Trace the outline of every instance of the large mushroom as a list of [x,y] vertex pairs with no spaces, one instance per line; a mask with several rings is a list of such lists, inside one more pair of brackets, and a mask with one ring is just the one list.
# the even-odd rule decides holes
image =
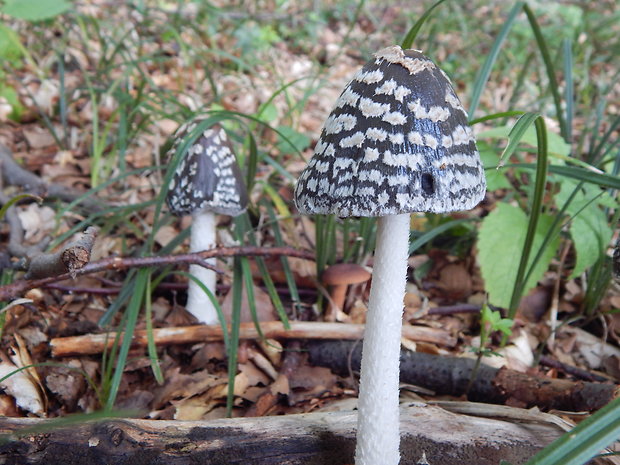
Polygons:
[[399,360],[411,212],[448,212],[473,208],[483,199],[486,187],[483,169],[466,114],[447,76],[432,61],[416,50],[403,50],[397,45],[380,50],[347,84],[325,124],[313,156],[300,176],[295,189],[295,202],[299,211],[306,214],[334,214],[340,217],[377,216],[378,220],[377,240],[363,349],[358,407],[358,424],[355,463],[359,465],[396,465],[399,461]]
[[[192,215],[193,219],[190,242],[190,252],[197,252],[213,248],[216,243],[216,214],[235,216],[241,214],[247,207],[248,197],[238,164],[224,129],[218,125],[202,128],[207,123],[200,117],[179,127],[173,137],[175,142],[168,153],[169,161],[173,158],[181,143],[193,139],[181,157],[173,175],[166,198],[170,211],[176,215]],[[207,294],[194,281],[190,279],[188,292],[187,311],[196,317],[200,323],[213,324],[218,322],[217,312]],[[199,265],[190,265],[190,273],[200,281],[214,294],[216,289],[216,276],[214,271]],[[212,259],[207,263],[214,265],[216,260]],[[202,133],[194,134],[202,129]]]

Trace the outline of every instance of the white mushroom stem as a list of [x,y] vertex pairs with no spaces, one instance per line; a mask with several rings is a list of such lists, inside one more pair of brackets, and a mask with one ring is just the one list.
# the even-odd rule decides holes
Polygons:
[[[193,220],[190,243],[190,252],[198,252],[213,248],[216,243],[216,215],[211,212],[204,212],[193,215]],[[203,290],[193,279],[189,281],[188,297],[186,309],[190,313],[196,317],[199,322],[206,324],[217,324],[219,320],[216,310],[208,296]],[[215,295],[216,290],[216,273],[212,270],[199,265],[190,265],[189,272],[199,280]],[[215,259],[208,259],[207,263],[215,265]]]
[[360,386],[358,402],[358,423],[355,461],[355,465],[397,465],[400,459],[399,450],[400,439],[399,430],[399,376],[400,346],[407,266],[410,222],[410,214],[401,214],[380,217],[378,221],[377,240],[362,356]]

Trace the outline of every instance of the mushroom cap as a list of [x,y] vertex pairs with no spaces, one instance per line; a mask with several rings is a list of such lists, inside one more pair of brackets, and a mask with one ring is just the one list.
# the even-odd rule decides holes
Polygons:
[[328,285],[345,285],[362,283],[368,281],[372,274],[364,267],[358,264],[344,263],[340,264],[335,264],[330,266],[323,271],[321,278],[324,283]]
[[446,74],[419,51],[392,46],[379,51],[350,81],[336,102],[335,107],[326,121],[313,156],[299,178],[295,190],[295,203],[300,212],[306,214],[335,214],[339,216],[380,216],[414,212],[429,212],[440,213],[474,208],[485,196],[486,183],[473,132],[467,122],[467,116]]
[[210,127],[205,127],[205,118],[199,117],[181,126],[174,134],[174,143],[168,152],[168,164],[172,161],[177,151],[183,142],[191,141],[182,155],[173,175],[166,198],[170,211],[176,215],[195,214],[207,211],[234,216],[241,214],[247,208],[248,198],[243,178],[225,130],[217,124]]

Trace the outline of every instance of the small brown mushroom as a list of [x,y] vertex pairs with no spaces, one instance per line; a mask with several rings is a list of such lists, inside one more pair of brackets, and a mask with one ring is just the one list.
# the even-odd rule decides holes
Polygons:
[[329,266],[322,274],[322,280],[325,285],[330,286],[330,301],[324,316],[324,321],[336,321],[337,310],[343,310],[347,291],[349,285],[367,282],[371,278],[371,274],[363,265],[343,263]]

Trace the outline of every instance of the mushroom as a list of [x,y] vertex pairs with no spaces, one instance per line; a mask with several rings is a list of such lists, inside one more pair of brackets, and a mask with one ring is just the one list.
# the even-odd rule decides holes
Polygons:
[[440,213],[473,208],[484,198],[486,185],[483,169],[466,114],[448,78],[432,61],[416,50],[403,50],[397,45],[380,50],[348,83],[327,120],[308,165],[299,177],[295,190],[295,202],[299,212],[307,214],[335,214],[339,216],[377,216],[378,220],[376,249],[363,349],[358,407],[358,424],[355,463],[359,465],[396,465],[399,461],[399,362],[411,212],[429,212]]
[[365,267],[357,264],[342,263],[332,265],[325,269],[321,277],[324,284],[331,287],[330,294],[330,300],[324,317],[326,321],[336,321],[336,312],[344,310],[344,306],[348,285],[365,283],[370,279],[371,275]]
[[[182,142],[190,141],[175,170],[167,194],[166,201],[171,212],[176,215],[192,215],[193,221],[190,242],[190,252],[197,252],[213,248],[216,243],[216,214],[236,216],[244,212],[247,206],[248,198],[240,170],[224,129],[220,126],[205,127],[204,118],[199,117],[181,126],[173,136],[175,141],[168,153],[170,162]],[[190,280],[186,310],[196,317],[200,323],[213,324],[218,323],[218,315],[216,309],[208,296],[194,280]],[[214,270],[198,265],[190,265],[190,273],[200,281],[214,294],[216,289],[216,276]],[[211,265],[215,265],[215,259],[211,259],[206,262]]]

